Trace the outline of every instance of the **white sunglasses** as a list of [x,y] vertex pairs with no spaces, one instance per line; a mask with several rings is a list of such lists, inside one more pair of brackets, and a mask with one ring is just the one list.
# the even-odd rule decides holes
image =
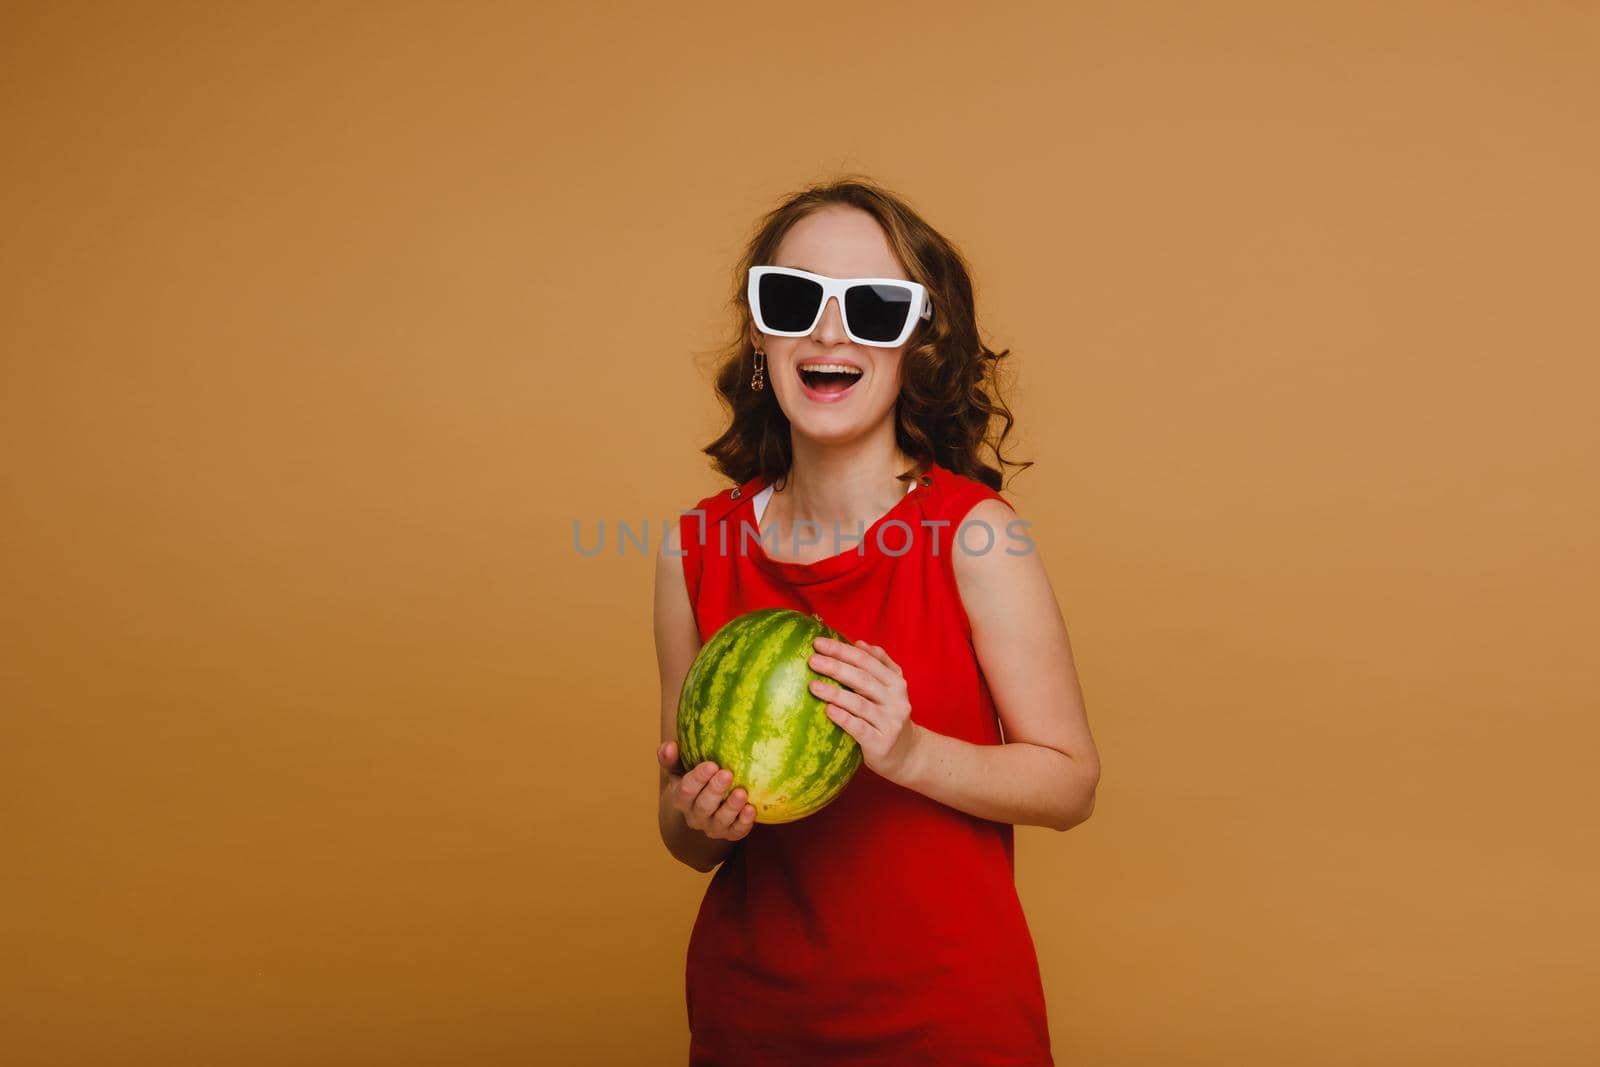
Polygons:
[[760,265],[749,269],[747,297],[757,328],[766,335],[801,336],[811,333],[819,322],[829,298],[837,298],[846,334],[857,344],[876,347],[896,347],[905,342],[919,321],[932,320],[932,308],[925,287],[913,281],[887,278],[860,278],[838,279],[793,268]]

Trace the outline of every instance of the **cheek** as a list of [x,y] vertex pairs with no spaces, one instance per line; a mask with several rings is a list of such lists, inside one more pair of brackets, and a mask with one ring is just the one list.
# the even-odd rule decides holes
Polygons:
[[889,391],[898,394],[902,382],[903,362],[898,355],[881,364],[879,370],[880,384]]

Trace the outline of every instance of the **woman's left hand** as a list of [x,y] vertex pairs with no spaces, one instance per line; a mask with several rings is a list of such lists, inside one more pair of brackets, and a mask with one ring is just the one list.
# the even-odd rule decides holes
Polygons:
[[896,783],[911,765],[923,729],[910,721],[911,709],[902,670],[881,647],[859,639],[853,645],[822,637],[814,639],[815,652],[807,660],[812,669],[849,686],[853,692],[821,679],[813,679],[809,688],[814,695],[828,702],[828,717],[855,739],[862,750],[863,762],[883,778]]

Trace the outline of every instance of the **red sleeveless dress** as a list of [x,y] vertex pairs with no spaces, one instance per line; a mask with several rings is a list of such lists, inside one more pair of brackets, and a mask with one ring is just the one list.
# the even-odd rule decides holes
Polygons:
[[[698,912],[687,951],[686,985],[691,1067],[849,1067],[918,1065],[1037,1067],[1053,1064],[1036,952],[1014,885],[1013,826],[972,816],[889,782],[864,765],[827,808],[790,824],[756,824],[715,871]],[[905,673],[914,723],[977,744],[1002,744],[995,709],[975,654],[950,559],[963,518],[979,500],[1003,495],[934,463],[908,494],[866,529],[823,530],[821,544],[841,551],[809,565],[772,559],[761,542],[751,502],[766,483],[761,476],[701,501],[679,519],[685,578],[702,641],[738,614],[773,606],[816,613],[847,637],[881,645]],[[981,553],[990,534],[979,524],[960,534],[962,549]],[[995,528],[993,552],[1016,546],[1004,528]]]

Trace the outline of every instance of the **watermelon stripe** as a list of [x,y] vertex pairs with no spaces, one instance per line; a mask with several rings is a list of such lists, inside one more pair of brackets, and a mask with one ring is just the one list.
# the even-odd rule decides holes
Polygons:
[[748,725],[749,715],[723,715],[720,710],[729,706],[749,708],[748,700],[732,706],[740,680],[750,671],[749,648],[753,645],[758,649],[765,634],[782,628],[785,622],[780,609],[769,609],[739,618],[739,626],[725,626],[712,638],[716,646],[707,657],[708,667],[698,687],[691,695],[691,719],[696,763],[710,759],[722,766],[729,761],[729,754],[739,751],[723,735],[740,724]]
[[[751,639],[747,644],[754,647],[753,654],[738,656],[739,674],[730,698],[734,709],[745,709],[747,713],[724,716],[726,736],[719,750],[726,752],[749,753],[752,738],[781,731],[781,716],[788,711],[761,691],[768,674],[784,662],[796,627],[792,612],[775,612],[770,619],[764,620],[750,628]],[[749,773],[749,767],[743,764],[739,769]]]
[[[816,674],[805,661],[811,653],[811,643],[821,630],[811,617],[793,616],[794,625],[780,649],[782,668],[768,677],[768,698],[765,703],[769,710],[760,739],[748,747],[761,781],[795,782],[795,760],[806,751],[806,739],[813,731],[819,704],[805,686]],[[781,803],[787,807],[794,801],[794,788],[786,787]],[[796,705],[786,701],[786,697],[798,700]]]
[[690,770],[699,760],[692,758],[699,748],[698,735],[698,723],[691,709],[698,706],[695,696],[702,683],[703,677],[716,661],[716,650],[723,638],[719,630],[698,654],[681,690],[677,726],[680,749],[680,761],[685,771]]
[[845,731],[827,718],[825,711],[819,711],[816,731],[820,736],[813,747],[814,757],[807,767],[809,773],[798,782],[792,799],[796,805],[805,806],[815,802],[829,791],[849,762],[859,756],[859,746]]
[[744,714],[723,716],[724,730],[718,749],[740,764],[740,769],[748,773],[748,758],[735,759],[734,754],[744,757],[751,734],[771,721],[774,711],[761,691],[762,679],[779,663],[778,650],[792,622],[787,612],[773,608],[770,616],[749,627],[748,638],[732,659],[738,666],[731,678],[732,686],[728,698],[733,709],[743,709]]
[[[804,703],[806,729],[794,731],[792,748],[787,761],[795,784],[791,802],[802,803],[836,774],[837,748],[842,747],[857,748],[855,741],[827,717],[825,700],[811,693],[808,681],[818,677],[832,684],[844,685],[811,669],[807,664]],[[814,625],[807,639],[808,647],[818,635],[842,641],[842,635],[826,626]]]
[[799,815],[809,814],[822,806],[833,796],[836,783],[847,778],[856,770],[860,762],[860,748],[854,739],[830,721],[823,719],[827,726],[837,734],[838,742],[832,746],[819,772],[801,786],[793,802],[799,810]]
[[697,674],[695,686],[689,690],[688,725],[695,765],[703,761],[715,737],[717,721],[715,716],[707,713],[716,708],[726,680],[719,677],[719,669],[731,662],[728,652],[739,636],[739,629],[725,626],[714,635],[707,649],[703,650],[700,658],[705,668]]
[[[795,619],[782,649],[782,657],[798,667],[783,678],[774,678],[773,683],[779,687],[779,693],[796,693],[801,707],[783,707],[787,717],[794,718],[798,711],[816,699],[804,687],[815,671],[805,662],[811,651],[811,643],[817,632],[815,619]],[[786,770],[794,768],[795,744],[803,741],[806,731],[789,728],[790,723],[773,723],[779,735],[794,738],[777,762]]]
[[800,635],[794,655],[801,665],[803,677],[794,690],[800,693],[800,706],[792,711],[796,721],[789,732],[790,744],[782,762],[786,772],[786,780],[794,783],[791,802],[804,785],[802,778],[817,767],[821,753],[820,748],[826,735],[818,729],[818,723],[831,729],[834,725],[827,719],[824,702],[809,691],[810,680],[821,676],[807,663],[815,638],[826,631],[811,619]]
[[703,761],[704,744],[701,735],[702,717],[700,711],[708,706],[704,690],[710,681],[710,676],[722,660],[724,650],[735,636],[734,632],[725,627],[718,631],[698,654],[680,695],[678,722],[681,761],[686,772]]

